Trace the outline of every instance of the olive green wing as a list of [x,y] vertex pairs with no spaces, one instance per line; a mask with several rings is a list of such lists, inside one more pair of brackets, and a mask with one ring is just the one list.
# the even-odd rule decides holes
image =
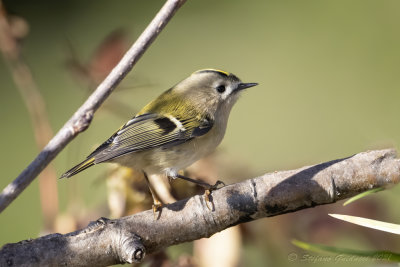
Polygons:
[[191,139],[204,135],[213,127],[213,121],[208,117],[201,119],[191,118],[182,120],[172,116],[161,116],[156,114],[148,113],[135,117],[123,126],[113,135],[109,139],[96,149],[93,153],[88,156],[88,159],[94,158],[94,163],[105,162],[129,153],[143,151],[155,148],[166,148],[184,143]]

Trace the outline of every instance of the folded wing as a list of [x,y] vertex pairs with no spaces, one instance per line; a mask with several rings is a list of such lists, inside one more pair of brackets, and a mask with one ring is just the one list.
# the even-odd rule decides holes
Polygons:
[[94,157],[94,163],[98,163],[111,160],[131,152],[136,152],[143,151],[154,148],[169,148],[167,147],[178,145],[205,134],[212,128],[213,124],[209,118],[203,119],[189,118],[191,119],[181,119],[170,116],[162,116],[155,114],[148,113],[135,117],[123,126],[105,142],[87,157],[89,159]]

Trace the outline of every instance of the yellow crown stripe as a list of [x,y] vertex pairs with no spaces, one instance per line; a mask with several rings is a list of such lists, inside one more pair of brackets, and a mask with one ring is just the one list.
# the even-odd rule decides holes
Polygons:
[[209,72],[215,72],[219,73],[223,75],[229,76],[230,74],[231,73],[222,70],[216,69],[201,69],[203,70],[199,70],[194,73]]

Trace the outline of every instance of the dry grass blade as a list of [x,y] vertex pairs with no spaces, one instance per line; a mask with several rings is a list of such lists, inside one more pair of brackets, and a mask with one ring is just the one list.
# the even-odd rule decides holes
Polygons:
[[335,218],[355,224],[366,227],[378,230],[395,234],[400,234],[400,225],[396,224],[388,223],[380,221],[365,218],[347,215],[333,214],[328,214],[331,216]]

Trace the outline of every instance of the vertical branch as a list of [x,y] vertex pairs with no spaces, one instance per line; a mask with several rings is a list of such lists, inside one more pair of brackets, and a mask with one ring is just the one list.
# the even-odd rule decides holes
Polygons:
[[0,195],[0,212],[4,210],[36,177],[58,154],[69,142],[88,127],[92,119],[94,113],[120,82],[128,73],[138,61],[151,44],[170,20],[178,9],[187,1],[185,0],[168,0],[147,27],[137,40],[107,77],[97,88],[94,92],[57,133],[39,154],[22,172],[13,182],[6,186]]
[[[16,34],[12,29],[13,25],[8,16],[4,7],[0,2],[0,50],[11,73],[15,84],[28,110],[32,124],[37,145],[40,150],[44,148],[47,143],[51,138],[53,134],[48,118],[44,101],[40,93],[32,76],[30,69],[22,57]],[[43,172],[39,179],[39,185],[41,205],[44,221],[44,229],[52,230],[55,218],[58,212],[58,196],[56,180],[56,172],[53,166],[49,165]]]

